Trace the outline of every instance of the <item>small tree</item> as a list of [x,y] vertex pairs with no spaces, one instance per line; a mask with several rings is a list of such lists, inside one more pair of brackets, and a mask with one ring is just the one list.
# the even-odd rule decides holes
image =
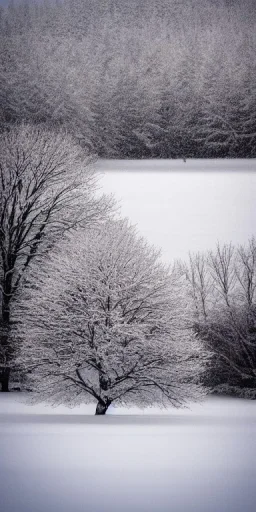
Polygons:
[[0,298],[1,303],[0,314],[0,363],[2,367],[1,381],[3,391],[8,391],[9,377],[13,356],[13,346],[10,342],[11,308],[16,294],[22,286],[24,276],[34,257],[42,258],[66,232],[81,224],[86,225],[102,217],[108,206],[106,199],[95,199],[94,193],[96,184],[96,177],[88,157],[84,156],[80,148],[66,134],[46,131],[40,128],[23,125],[1,135],[0,142]]
[[201,347],[194,337],[188,322],[182,279],[176,269],[169,271],[159,262],[159,254],[145,243],[125,221],[110,221],[92,233],[81,232],[69,240],[69,246],[63,246],[49,260],[42,273],[33,267],[30,278],[34,284],[33,289],[29,286],[25,294],[21,294],[15,319],[17,335],[22,339],[19,361],[27,372],[31,372],[32,387],[41,399],[59,403],[74,403],[92,398],[97,401],[96,414],[104,414],[111,403],[132,403],[140,405],[158,404],[180,406],[187,400],[198,398],[201,392],[199,382],[202,365],[200,358]]

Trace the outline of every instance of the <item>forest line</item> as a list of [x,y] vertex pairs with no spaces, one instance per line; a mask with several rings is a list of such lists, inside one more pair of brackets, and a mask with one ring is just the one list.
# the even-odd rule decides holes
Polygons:
[[255,61],[256,39],[256,15],[253,1],[199,0],[186,2],[149,0],[142,3],[137,0],[128,3],[121,0],[95,1],[66,0],[56,3],[10,2],[9,6],[1,9],[0,93],[1,105],[0,120],[2,128],[22,121],[64,128],[76,138],[82,146],[101,157],[112,158],[216,158],[255,157],[256,119],[256,66]]

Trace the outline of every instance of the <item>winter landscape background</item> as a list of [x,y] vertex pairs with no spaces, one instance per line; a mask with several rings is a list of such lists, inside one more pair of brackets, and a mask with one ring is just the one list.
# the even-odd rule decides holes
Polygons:
[[255,512],[256,282],[255,194],[256,190],[255,156],[256,127],[255,0],[117,0],[1,1],[0,6],[0,449],[0,502],[4,512],[133,511]]
[[[95,404],[81,405],[71,409],[64,406],[53,407],[43,404],[31,405],[25,393],[1,393],[0,401],[1,461],[1,502],[6,512],[55,510],[65,512],[73,509],[94,512],[107,511],[170,511],[180,512],[187,510],[198,512],[255,512],[255,434],[256,424],[255,401],[217,396],[204,397],[199,404],[189,403],[186,409],[168,409],[110,406],[106,418],[94,416]],[[254,230],[256,181],[253,161],[191,162],[139,162],[99,161],[96,168],[102,173],[99,192],[114,193],[122,214],[130,217],[133,222],[137,220],[138,228],[149,241],[162,247],[164,259],[169,262],[177,256],[188,261],[187,246],[203,251],[215,247],[217,239],[222,243],[231,239],[236,244],[246,244]]]

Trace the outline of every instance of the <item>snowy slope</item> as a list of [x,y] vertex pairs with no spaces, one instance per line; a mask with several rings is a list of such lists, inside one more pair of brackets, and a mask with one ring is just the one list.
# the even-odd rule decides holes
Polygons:
[[102,171],[108,170],[119,171],[154,171],[193,171],[191,172],[200,171],[240,171],[244,172],[256,170],[256,159],[241,159],[186,159],[186,161],[179,159],[144,159],[140,160],[118,159],[108,160],[110,159],[100,159],[97,163],[97,168]]

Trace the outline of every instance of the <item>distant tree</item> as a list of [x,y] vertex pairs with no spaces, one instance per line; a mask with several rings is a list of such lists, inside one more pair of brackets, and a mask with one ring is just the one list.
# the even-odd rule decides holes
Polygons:
[[96,414],[105,414],[110,404],[166,405],[181,406],[184,402],[200,397],[202,390],[199,383],[203,365],[201,345],[195,339],[187,318],[186,303],[183,287],[183,281],[176,270],[169,271],[160,263],[158,253],[144,242],[125,221],[108,221],[92,233],[80,232],[69,239],[69,244],[59,247],[57,254],[52,255],[41,273],[34,266],[29,277],[34,285],[20,294],[15,318],[16,336],[22,340],[18,361],[31,376],[30,386],[40,400],[47,400],[51,402],[72,404],[92,399],[97,402]]
[[0,296],[1,305],[0,318],[1,325],[0,352],[2,371],[1,375],[2,391],[8,391],[10,370],[12,366],[13,354],[13,347],[10,342],[11,311],[13,302],[18,291],[23,285],[23,279],[33,259],[42,257],[69,231],[80,225],[92,224],[103,217],[110,203],[105,199],[95,198],[96,176],[89,157],[84,156],[80,147],[75,144],[70,137],[62,133],[49,132],[41,128],[22,125],[2,134],[0,141]]
[[218,245],[215,251],[211,251],[208,255],[196,255],[191,257],[190,264],[186,268],[190,289],[190,293],[194,306],[194,331],[213,354],[206,378],[206,382],[214,389],[222,390],[250,397],[256,397],[256,244],[253,237],[246,247],[235,248],[231,245]]
[[231,385],[237,384],[244,388],[249,388],[251,394],[256,394],[256,340],[255,333],[256,319],[255,298],[256,250],[255,240],[251,239],[247,248],[240,247],[236,251],[230,246],[223,246],[223,248],[218,248],[216,253],[210,255],[210,266],[214,283],[216,288],[219,306],[219,311],[213,324],[216,328],[212,328],[214,340],[214,332],[216,332],[219,343],[220,357],[229,368],[229,380]]

